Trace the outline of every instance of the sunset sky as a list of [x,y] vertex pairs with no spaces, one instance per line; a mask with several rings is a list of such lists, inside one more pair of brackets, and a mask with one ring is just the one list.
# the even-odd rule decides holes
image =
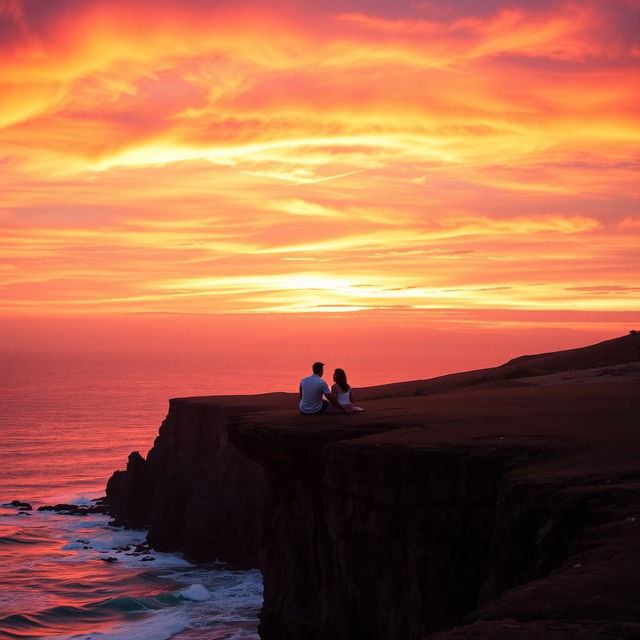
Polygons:
[[640,119],[640,4],[639,0],[533,1],[330,0],[326,2],[220,2],[200,0],[0,0],[0,313],[8,319],[136,314],[244,314],[364,311],[368,314],[440,314],[475,321],[538,323],[542,321],[627,325],[640,317]]

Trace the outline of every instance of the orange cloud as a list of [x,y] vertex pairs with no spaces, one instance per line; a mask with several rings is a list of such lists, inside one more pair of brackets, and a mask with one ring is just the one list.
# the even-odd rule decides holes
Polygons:
[[418,5],[365,13],[341,2],[339,12],[300,3],[220,5],[198,1],[125,3],[119,0],[61,1],[48,4],[14,0],[0,3],[0,249],[5,261],[0,276],[4,310],[11,314],[43,312],[262,312],[401,308],[629,310],[640,307],[633,279],[640,266],[632,233],[637,226],[640,85],[634,36],[625,30],[627,6],[604,8],[597,2],[533,5],[523,2],[475,13]]

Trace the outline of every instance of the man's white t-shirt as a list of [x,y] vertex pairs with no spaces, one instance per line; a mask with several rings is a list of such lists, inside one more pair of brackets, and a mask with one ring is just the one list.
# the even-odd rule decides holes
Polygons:
[[319,412],[323,406],[323,395],[330,392],[328,385],[318,374],[313,375],[303,378],[300,383],[300,389],[302,394],[299,407],[301,412],[307,414],[311,414]]

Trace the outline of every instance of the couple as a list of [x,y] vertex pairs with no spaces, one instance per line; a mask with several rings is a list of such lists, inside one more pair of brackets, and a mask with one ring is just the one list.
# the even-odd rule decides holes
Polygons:
[[322,378],[324,371],[324,363],[316,362],[312,365],[313,374],[301,380],[299,388],[300,401],[299,406],[300,413],[308,415],[328,412],[333,413],[351,413],[365,411],[354,403],[352,389],[348,384],[345,372],[341,369],[336,369],[333,375],[334,384],[331,390]]

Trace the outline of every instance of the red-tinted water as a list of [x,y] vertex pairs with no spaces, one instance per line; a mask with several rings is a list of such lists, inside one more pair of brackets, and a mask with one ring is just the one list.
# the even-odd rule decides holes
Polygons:
[[[234,572],[191,565],[175,555],[154,553],[134,557],[117,548],[144,542],[145,533],[109,528],[107,516],[76,517],[36,511],[42,503],[83,502],[102,494],[109,475],[126,462],[127,453],[136,448],[146,453],[166,412],[169,396],[218,392],[208,366],[145,359],[130,363],[126,356],[4,355],[2,374],[2,424],[0,428],[0,505],[0,567],[0,638],[79,638],[163,640],[185,629],[200,628],[203,638],[256,639],[257,612],[261,603],[261,577],[259,572]],[[29,502],[35,509],[22,514],[6,504],[15,499]],[[242,386],[240,373],[226,372],[226,384]],[[117,562],[103,561],[113,556]]]

